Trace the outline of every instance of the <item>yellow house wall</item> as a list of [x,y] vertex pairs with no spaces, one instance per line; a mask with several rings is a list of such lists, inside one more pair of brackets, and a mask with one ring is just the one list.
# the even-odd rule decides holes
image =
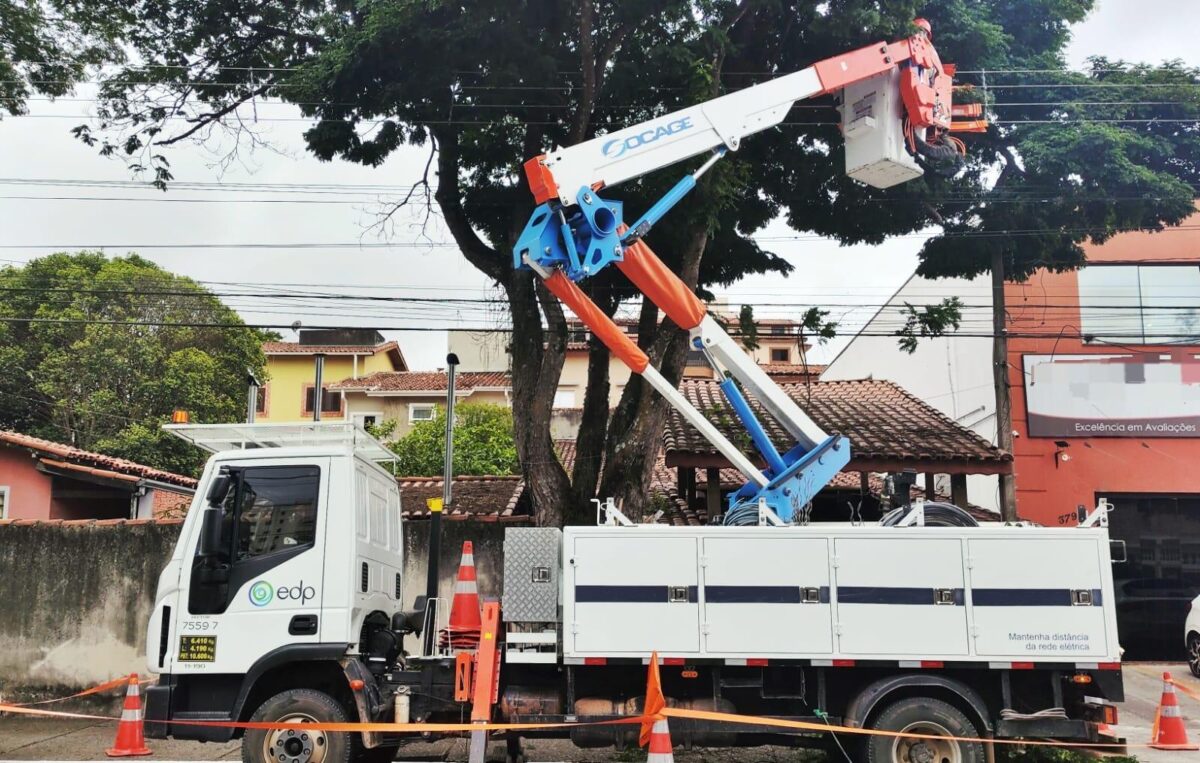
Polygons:
[[[587,381],[588,352],[575,350],[568,352],[560,378],[558,387],[560,399],[569,397],[573,401],[568,405],[556,406],[564,408],[582,408]],[[611,358],[609,371],[610,387],[609,401],[610,407],[615,407],[631,374],[630,370],[619,359]]]
[[[267,395],[266,412],[257,415],[255,420],[265,422],[311,421],[311,415],[303,412],[303,391],[305,387],[313,384],[315,372],[314,356],[284,355],[267,355],[267,366],[269,379],[266,383]],[[323,380],[326,387],[354,375],[354,356],[326,355]],[[379,371],[395,371],[391,360],[385,352],[372,355],[358,355],[358,376]],[[322,420],[342,420],[342,414],[326,412],[322,414]]]

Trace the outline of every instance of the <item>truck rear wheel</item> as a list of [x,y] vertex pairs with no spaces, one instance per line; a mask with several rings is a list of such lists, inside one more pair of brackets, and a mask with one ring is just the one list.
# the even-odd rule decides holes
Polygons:
[[895,736],[871,736],[866,740],[867,763],[984,763],[983,745],[979,742],[958,741],[950,737],[979,738],[979,731],[969,718],[952,705],[940,700],[924,697],[912,697],[899,700],[885,707],[871,723],[870,728],[882,731],[917,734],[923,736],[948,737],[944,740]]
[[[350,733],[344,732],[306,731],[290,729],[261,730],[250,729],[245,732],[242,743],[242,758],[245,763],[349,763],[353,746]],[[292,689],[275,695],[263,703],[250,718],[252,722],[307,723],[347,723],[347,715],[341,704],[325,693],[307,689]]]

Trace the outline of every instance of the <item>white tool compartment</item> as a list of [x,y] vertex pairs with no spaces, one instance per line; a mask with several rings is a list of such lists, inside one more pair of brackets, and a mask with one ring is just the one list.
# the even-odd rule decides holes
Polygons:
[[666,656],[723,659],[897,660],[901,662],[938,660],[1000,664],[1011,662],[1073,663],[1119,662],[1107,529],[985,526],[974,528],[857,526],[830,523],[800,527],[571,527],[564,529],[563,648],[566,659]]
[[689,533],[651,534],[634,531],[622,534],[606,533],[572,533],[568,527],[568,571],[566,582],[571,612],[564,618],[566,649],[588,654],[611,653],[617,654],[646,653],[654,649],[673,654],[698,654],[700,650],[699,626],[697,537]]
[[[828,654],[833,651],[829,586],[828,540],[824,538],[749,537],[739,534],[731,537],[710,536],[702,539],[703,553],[705,646],[707,653],[779,655],[799,651],[816,654]],[[746,623],[758,623],[761,627],[747,629]]]
[[1031,653],[1059,653],[1065,661],[1077,658],[1104,658],[1111,651],[1105,626],[1106,612],[1112,609],[1111,589],[1103,590],[1099,582],[1103,577],[1100,565],[1108,556],[1107,539],[1100,550],[1096,537],[1070,538],[1032,539],[1015,548],[1010,542],[977,538],[969,541],[976,651],[980,655],[1021,659]]
[[909,535],[907,528],[875,528],[875,537],[839,537],[835,539],[836,613],[840,652],[881,657],[914,654],[967,655],[968,647],[962,551],[963,541],[952,533],[947,537]]

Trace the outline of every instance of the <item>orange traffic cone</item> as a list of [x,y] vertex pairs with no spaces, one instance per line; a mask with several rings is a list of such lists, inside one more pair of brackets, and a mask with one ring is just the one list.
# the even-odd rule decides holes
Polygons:
[[674,763],[673,758],[672,744],[669,733],[668,724],[664,717],[654,722],[651,732],[646,763]]
[[1164,684],[1162,696],[1156,717],[1157,724],[1150,744],[1152,748],[1168,750],[1196,750],[1200,747],[1189,742],[1182,716],[1178,703],[1173,680],[1169,672],[1164,672],[1163,676]]
[[473,649],[478,646],[482,624],[480,602],[473,556],[473,545],[471,541],[464,541],[461,560],[450,611],[448,628],[441,632],[441,643],[443,647],[447,646],[458,649]]
[[128,686],[113,748],[106,750],[106,755],[110,757],[143,756],[151,754],[151,750],[145,746],[142,707],[140,695],[140,686],[137,674],[130,674]]

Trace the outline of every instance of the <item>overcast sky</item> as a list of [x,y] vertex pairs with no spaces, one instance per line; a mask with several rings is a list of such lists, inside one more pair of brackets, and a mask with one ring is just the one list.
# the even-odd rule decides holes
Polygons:
[[[31,115],[0,120],[0,264],[22,262],[57,248],[103,246],[110,255],[135,251],[168,269],[204,281],[251,285],[211,287],[222,292],[260,288],[416,297],[436,296],[477,299],[496,295],[484,278],[460,257],[436,222],[422,233],[416,219],[401,219],[384,238],[373,228],[379,199],[395,198],[399,190],[344,186],[408,186],[418,179],[427,155],[419,149],[398,150],[383,167],[368,169],[343,162],[321,163],[306,154],[299,136],[305,124],[290,106],[271,103],[256,106],[257,130],[279,150],[248,153],[225,167],[217,161],[227,146],[182,147],[169,154],[177,182],[265,184],[212,191],[176,188],[167,193],[131,188],[28,184],[28,179],[129,181],[125,169],[72,139],[68,130],[93,111],[86,86],[71,98],[31,103]],[[810,236],[795,240],[770,242],[770,247],[796,266],[790,278],[752,277],[721,294],[730,301],[757,303],[759,315],[795,315],[804,305],[828,304],[847,330],[857,326],[913,272],[921,238],[901,238],[876,247],[843,247]],[[1200,28],[1200,3],[1195,0],[1100,0],[1096,13],[1076,29],[1068,60],[1079,67],[1090,54],[1153,62],[1176,58],[1200,67],[1195,35]],[[420,303],[357,305],[229,299],[250,322],[412,327],[496,325],[502,317],[495,307],[477,304],[424,306]],[[445,333],[410,331],[396,334],[413,369],[437,368],[445,356]],[[184,248],[179,245],[305,243],[307,248]],[[830,358],[845,338],[813,351],[813,363]],[[769,238],[798,236],[780,222],[761,234]]]

